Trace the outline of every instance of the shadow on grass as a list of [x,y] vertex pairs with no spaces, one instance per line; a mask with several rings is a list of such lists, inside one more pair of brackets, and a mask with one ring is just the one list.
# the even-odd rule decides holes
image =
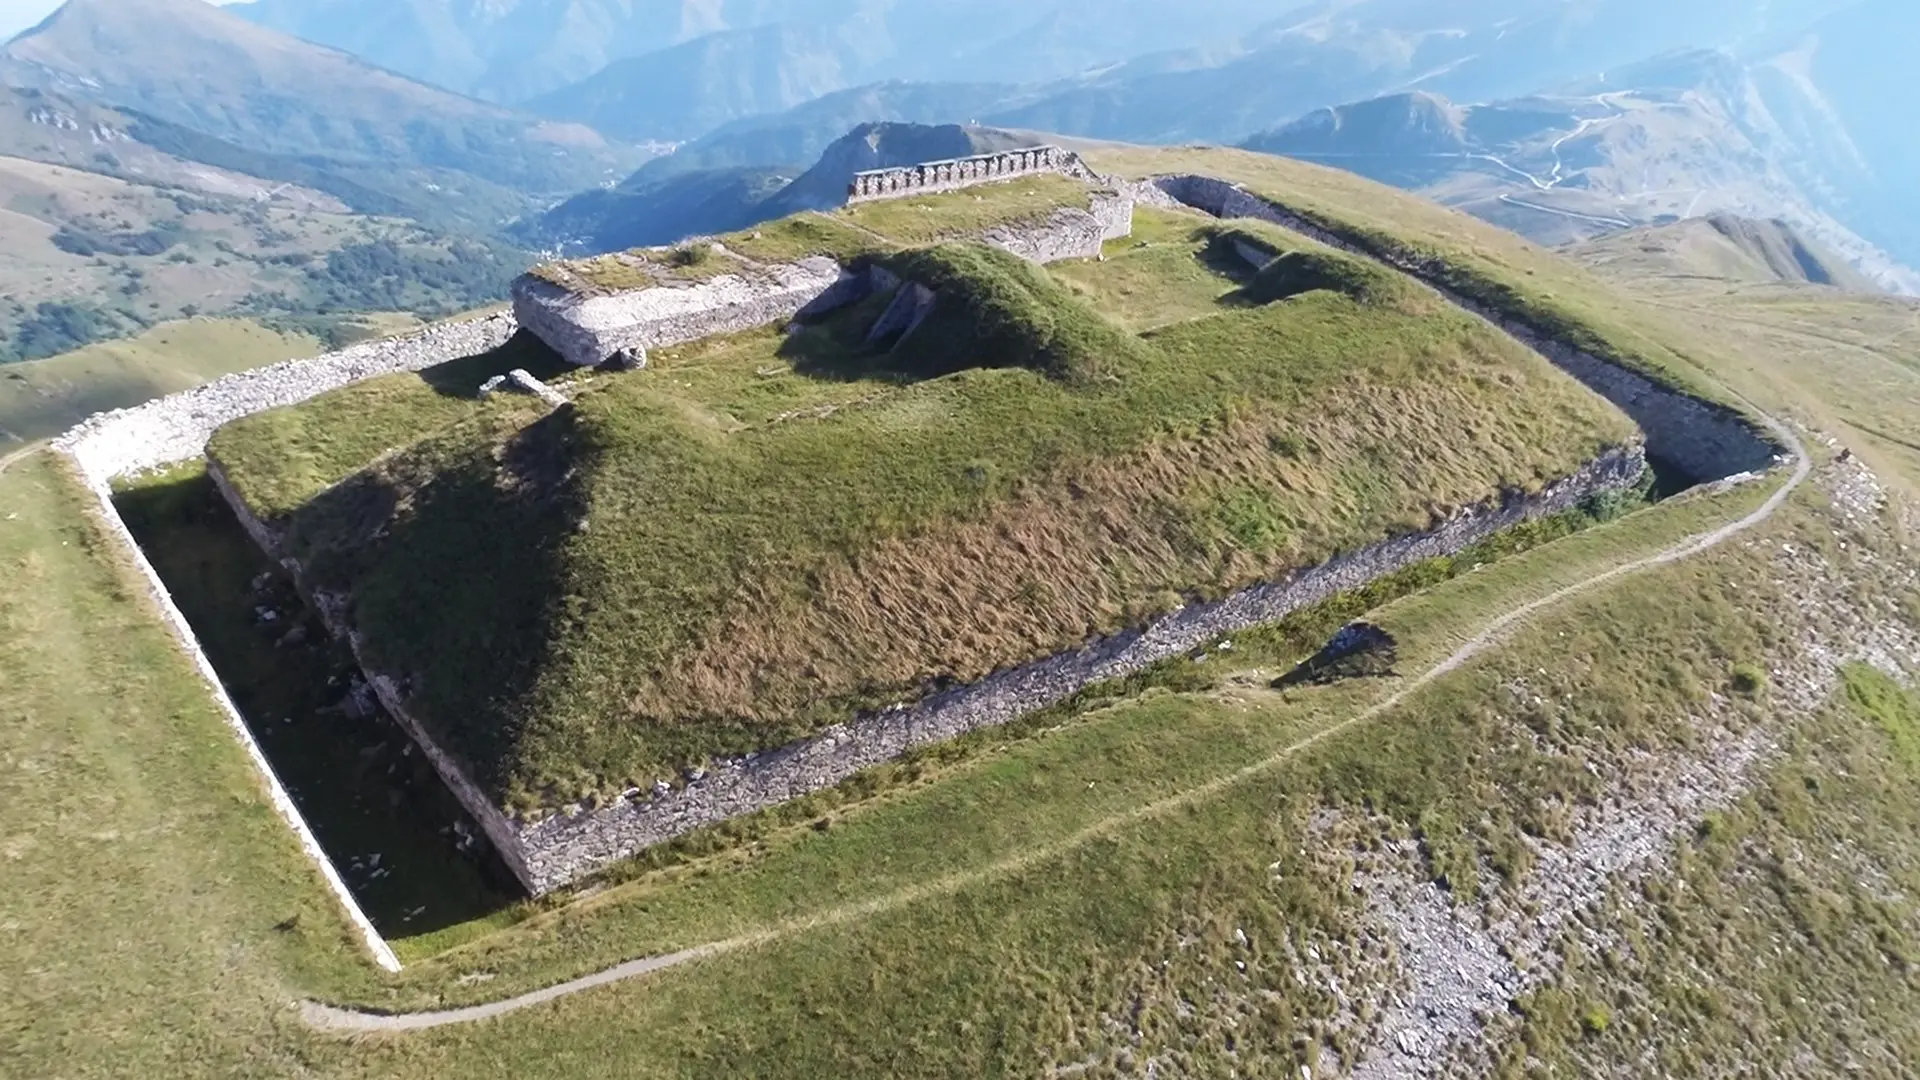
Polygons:
[[503,799],[526,732],[524,704],[548,662],[568,593],[561,580],[562,549],[585,518],[579,493],[582,449],[579,413],[566,406],[534,422],[498,448],[490,441],[414,448],[425,459],[358,474],[321,493],[291,516],[282,540],[285,551],[300,562],[308,588],[352,597],[352,623],[364,635],[363,658],[374,669],[413,679],[410,707],[482,790]]
[[902,385],[924,380],[931,375],[913,368],[911,356],[890,347],[896,338],[870,345],[866,337],[896,295],[892,290],[876,294],[814,320],[799,323],[778,348],[777,355],[788,362],[796,373],[824,381],[839,382],[868,381]]
[[358,668],[307,613],[292,585],[249,539],[203,472],[124,491],[116,500],[119,510],[174,596],[274,769],[328,856],[383,937],[402,939],[488,915],[519,900],[518,886],[483,843],[462,841],[479,833],[399,726],[380,713],[365,714],[348,706],[349,688]]
[[480,385],[493,376],[502,375],[517,368],[526,370],[537,378],[545,380],[578,370],[528,330],[521,329],[499,347],[484,353],[453,360],[420,370],[418,376],[441,395],[469,399],[478,398]]
[[1228,238],[1216,235],[1209,238],[1207,243],[1194,253],[1194,258],[1208,271],[1244,288],[1255,278],[1258,268],[1250,264]]

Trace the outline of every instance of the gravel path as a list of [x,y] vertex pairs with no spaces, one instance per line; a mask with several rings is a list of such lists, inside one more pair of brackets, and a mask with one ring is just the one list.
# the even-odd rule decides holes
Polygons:
[[868,901],[769,926],[766,930],[657,957],[637,959],[583,977],[493,1003],[449,1010],[402,1014],[363,1012],[308,1002],[301,1006],[302,1019],[315,1029],[345,1033],[406,1032],[491,1019],[596,988],[771,941],[808,930],[839,925],[910,906],[929,898],[1015,874],[1114,832],[1206,800],[1276,768],[1310,748],[1391,711],[1432,682],[1450,674],[1501,641],[1531,617],[1583,593],[1642,571],[1693,558],[1770,519],[1810,474],[1813,462],[1798,439],[1785,425],[1756,409],[1763,422],[1794,458],[1793,474],[1758,508],[1742,518],[1681,541],[1656,554],[1625,563],[1517,607],[1496,618],[1444,660],[1362,712],[1300,740],[1259,761],[1177,794],[1104,819],[1063,839],[1028,850],[989,865],[906,888]]
[[44,449],[45,443],[34,443],[6,455],[0,458],[0,474],[4,474],[10,467]]

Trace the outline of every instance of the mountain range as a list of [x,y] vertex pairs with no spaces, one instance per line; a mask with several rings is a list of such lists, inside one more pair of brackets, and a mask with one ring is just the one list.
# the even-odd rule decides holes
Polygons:
[[[1291,0],[1089,0],[486,0],[255,0],[234,10],[264,26],[342,49],[409,76],[497,102],[526,102],[576,83],[623,59],[649,57],[632,71],[644,82],[650,68],[684,61],[654,55],[713,34],[733,35],[784,23],[805,38],[799,53],[823,51],[844,57],[847,78],[858,82],[901,77],[966,80],[1046,81],[1157,49],[1222,44],[1303,0]],[[753,73],[742,66],[718,78],[723,86],[737,85]],[[798,54],[775,65],[802,63]]]
[[1570,85],[1560,92],[1477,105],[1459,105],[1425,91],[1320,110],[1247,140],[1247,148],[1320,161],[1428,195],[1549,244],[1578,241],[1622,229],[1717,213],[1784,219],[1887,288],[1920,293],[1920,244],[1904,223],[1912,220],[1911,200],[1882,183],[1882,177],[1909,176],[1916,165],[1900,161],[1905,141],[1889,137],[1880,116],[1898,94],[1899,80],[1890,73],[1878,83],[1895,94],[1855,101],[1826,92],[1799,60],[1825,38],[1819,29],[1782,52],[1751,62],[1722,51],[1686,51],[1609,72],[1606,76]]
[[[206,237],[260,237],[246,207],[355,220],[339,237],[397,237],[391,221],[413,222],[426,254],[447,252],[457,236],[526,248],[607,249],[729,229],[836,198],[852,168],[915,160],[917,124],[940,129],[935,157],[989,145],[1066,140],[1223,141],[1335,163],[1427,194],[1547,243],[1575,242],[1633,227],[1715,212],[1781,222],[1883,287],[1920,291],[1920,216],[1913,212],[1915,88],[1903,44],[1920,36],[1920,10],[1903,0],[1699,0],[1683,7],[1646,0],[1202,0],[1178,6],[1154,0],[791,0],[265,0],[222,8],[196,0],[76,0],[0,49],[0,156],[114,178],[141,190],[141,227],[120,230],[90,209],[45,207],[16,233],[35,266],[65,265],[50,243],[63,230],[131,236],[174,219],[152,193],[173,189],[231,203]],[[61,298],[117,311],[120,329],[184,304],[83,273]],[[22,192],[51,190],[51,174],[14,168]],[[309,258],[326,252],[326,228],[300,226]],[[256,268],[293,254],[258,242],[247,249]],[[245,276],[221,286],[222,295],[246,295],[261,283]]]
[[511,111],[405,78],[344,53],[272,32],[200,0],[71,0],[47,21],[0,47],[0,85],[35,89],[114,108],[253,153],[300,161],[388,195],[421,216],[464,220],[492,227],[548,197],[616,178],[644,160],[645,153],[612,142],[589,128]]
[[616,188],[585,192],[523,227],[522,238],[535,244],[567,250],[594,252],[674,243],[690,235],[728,232],[802,211],[827,209],[843,204],[848,184],[856,172],[1042,144],[1046,140],[1034,135],[990,128],[889,122],[862,124],[825,147],[806,169],[779,169],[749,166],[651,174],[645,169]]

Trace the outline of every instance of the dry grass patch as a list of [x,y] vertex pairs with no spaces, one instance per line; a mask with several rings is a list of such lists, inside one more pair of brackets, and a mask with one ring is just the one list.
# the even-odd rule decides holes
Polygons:
[[[292,513],[292,541],[322,585],[354,594],[356,619],[379,666],[415,677],[417,708],[504,802],[547,807],[669,777],[712,756],[764,749],[942,683],[1025,661],[1123,627],[1194,594],[1218,593],[1514,488],[1536,488],[1634,435],[1624,418],[1524,350],[1455,313],[1365,302],[1321,289],[1275,304],[1232,308],[1135,339],[1042,271],[984,247],[913,256],[957,302],[928,340],[885,353],[861,345],[871,303],[786,340],[763,332],[671,351],[646,373],[581,381],[571,411],[515,434],[441,417],[321,398],[273,424],[345,409],[376,415],[413,445]],[[287,472],[279,434],[264,421],[223,431],[214,448],[249,497]],[[554,481],[529,498],[504,478],[521,458],[549,460]],[[345,466],[371,446],[326,458]],[[313,493],[310,475],[280,487]]]

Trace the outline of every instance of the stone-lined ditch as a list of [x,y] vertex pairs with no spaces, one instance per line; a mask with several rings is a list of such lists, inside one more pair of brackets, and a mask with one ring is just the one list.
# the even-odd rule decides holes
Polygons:
[[322,628],[287,576],[248,536],[203,470],[186,468],[125,487],[115,494],[115,506],[183,613],[266,759],[352,896],[382,938],[400,940],[484,916],[518,899],[519,886],[413,742],[365,689],[356,658]]

